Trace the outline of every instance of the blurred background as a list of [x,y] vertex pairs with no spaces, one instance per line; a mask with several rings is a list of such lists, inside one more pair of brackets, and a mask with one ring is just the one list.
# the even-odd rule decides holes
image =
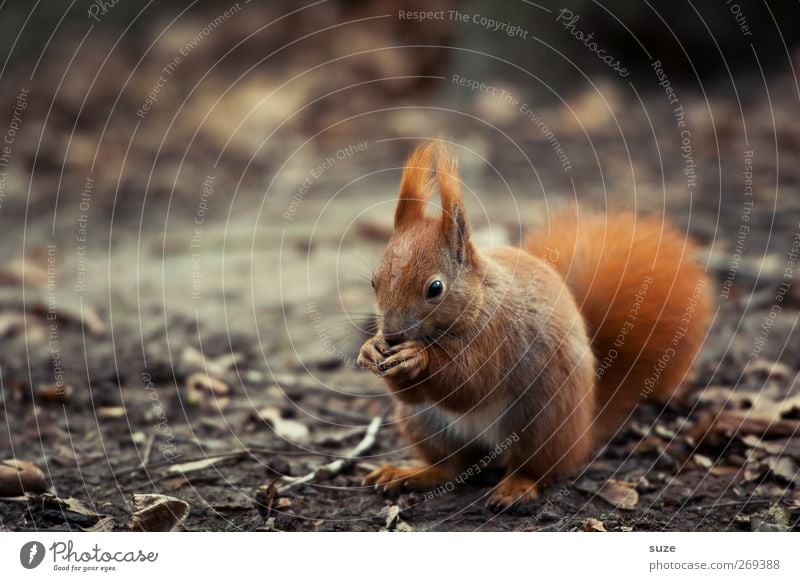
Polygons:
[[[771,364],[782,366],[774,397],[794,395],[800,356],[796,327],[800,295],[792,283],[800,230],[800,147],[797,3],[748,0],[692,2],[417,0],[322,0],[313,2],[77,0],[71,3],[7,2],[0,5],[0,297],[0,382],[3,410],[0,452],[34,461],[47,472],[59,496],[79,497],[123,526],[131,489],[165,489],[140,463],[166,463],[169,449],[188,458],[241,446],[270,445],[289,454],[300,440],[309,456],[260,460],[205,483],[171,482],[191,502],[190,528],[262,528],[251,498],[269,474],[301,473],[349,443],[341,434],[388,410],[389,400],[375,380],[352,365],[372,302],[369,273],[389,232],[400,169],[408,152],[420,139],[443,138],[460,158],[468,209],[481,242],[516,242],[527,228],[546,226],[549,213],[574,201],[596,207],[662,214],[701,244],[703,261],[716,285],[719,307],[695,385],[750,386],[760,391],[776,380]],[[362,527],[363,505],[341,507],[339,493],[325,490],[310,504],[294,509],[296,529],[335,516],[349,529]],[[0,504],[3,527],[71,527],[69,520]],[[408,456],[388,427],[379,453]],[[687,528],[687,522],[660,521],[663,527]],[[475,528],[467,515],[453,527]],[[276,429],[286,419],[296,431]],[[760,375],[744,373],[756,361]]]

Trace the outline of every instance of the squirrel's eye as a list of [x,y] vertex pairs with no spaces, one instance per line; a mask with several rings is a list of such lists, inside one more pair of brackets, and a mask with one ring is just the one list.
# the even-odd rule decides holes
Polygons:
[[443,284],[440,280],[436,279],[431,282],[428,287],[426,294],[426,299],[431,299],[440,296],[443,291]]

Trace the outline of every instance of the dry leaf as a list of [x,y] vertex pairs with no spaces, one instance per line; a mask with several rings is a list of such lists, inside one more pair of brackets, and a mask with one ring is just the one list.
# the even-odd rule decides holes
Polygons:
[[0,338],[4,338],[8,336],[19,335],[23,334],[25,331],[25,317],[20,313],[15,312],[7,313],[0,313]]
[[744,468],[744,479],[747,483],[761,478],[764,472],[764,466],[759,462],[749,462]]
[[397,505],[392,505],[384,508],[380,513],[386,515],[385,526],[380,530],[385,531],[412,532],[413,528],[405,522],[400,519],[401,508]]
[[254,496],[254,500],[258,510],[261,515],[266,518],[271,516],[275,502],[278,497],[278,493],[276,484],[279,478],[276,478],[267,485],[261,485],[257,490]]
[[50,493],[45,493],[38,497],[43,509],[56,514],[61,518],[81,528],[95,526],[100,520],[106,516],[98,513],[88,507],[82,502],[74,498],[61,499]]
[[101,335],[105,333],[106,329],[105,323],[97,311],[91,307],[85,306],[84,305],[82,315],[82,321],[91,334],[97,335]]
[[111,407],[102,407],[98,408],[97,413],[98,417],[110,419],[117,419],[125,417],[125,408],[120,406],[113,406]]
[[725,466],[715,465],[710,467],[708,471],[711,474],[715,476],[730,476],[738,473],[741,471],[741,467],[731,466]]
[[798,471],[799,470],[798,465],[794,460],[788,457],[770,457],[766,459],[766,463],[771,473],[787,483],[800,483]]
[[385,524],[385,529],[389,531],[394,530],[399,520],[400,512],[400,507],[397,505],[393,505],[383,509],[386,515]]
[[766,441],[753,435],[747,435],[741,438],[741,439],[748,447],[764,451],[773,456],[790,456],[796,460],[800,460],[800,439],[794,438]]
[[759,358],[748,364],[744,372],[746,375],[753,374],[762,374],[768,379],[773,379],[777,381],[784,381],[790,377],[792,373],[790,368],[786,365],[780,362],[767,360],[763,358]]
[[181,354],[181,363],[184,368],[189,371],[196,371],[213,376],[221,377],[234,365],[241,362],[244,358],[241,354],[235,353],[228,353],[212,359],[206,357],[199,351],[191,346],[186,346]]
[[708,386],[701,391],[698,398],[700,402],[714,404],[721,407],[723,404],[736,409],[749,409],[753,407],[758,397],[763,396],[763,392],[752,392],[744,390],[734,390],[727,386]]
[[703,455],[699,454],[695,454],[691,457],[696,465],[702,468],[709,469],[714,465],[714,462],[709,458]]
[[2,269],[0,269],[0,284],[7,285],[22,286],[20,285],[39,287],[45,286],[48,282],[48,277],[47,270],[29,258],[24,260],[16,260],[8,264]]
[[230,393],[230,386],[218,379],[209,375],[202,373],[197,373],[190,375],[187,379],[187,389],[191,392],[200,392],[204,391],[209,392],[217,396],[224,396]]
[[309,429],[303,424],[299,422],[282,418],[281,412],[279,408],[274,406],[269,406],[257,411],[258,418],[269,423],[280,437],[292,442],[302,442],[307,441],[309,434]]
[[185,474],[202,470],[214,465],[224,459],[223,457],[218,457],[216,458],[210,458],[173,465],[168,469],[168,473],[173,474]]
[[660,424],[654,425],[653,431],[660,437],[666,440],[672,440],[678,435],[674,431]]
[[583,531],[588,532],[607,532],[607,530],[602,522],[596,519],[590,518],[583,523]]
[[771,418],[757,417],[752,413],[753,409],[746,411],[723,411],[718,414],[710,413],[702,414],[695,425],[686,434],[695,442],[699,442],[710,435],[721,434],[726,437],[731,437],[735,435],[741,436],[749,434],[761,437],[769,436],[774,437],[793,437],[800,432],[800,420],[778,419],[777,415]]
[[397,524],[396,527],[396,531],[399,532],[412,532],[414,531],[413,527],[404,521],[400,520]]
[[134,494],[133,501],[135,510],[132,521],[129,526],[134,530],[149,532],[168,532],[173,530],[184,521],[189,511],[189,505],[184,501],[176,498],[158,494]]
[[226,407],[230,400],[229,396],[231,391],[230,386],[218,379],[204,373],[193,373],[186,379],[186,387],[187,393],[186,400],[188,404],[192,405],[207,401],[218,409],[222,410]]
[[635,484],[614,480],[608,480],[597,492],[598,496],[610,504],[622,510],[634,510],[638,503],[639,497],[638,493],[635,489]]

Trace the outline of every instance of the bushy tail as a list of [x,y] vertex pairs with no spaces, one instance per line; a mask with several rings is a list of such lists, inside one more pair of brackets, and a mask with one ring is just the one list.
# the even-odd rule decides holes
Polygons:
[[654,398],[664,399],[672,395],[686,378],[705,335],[711,311],[711,301],[708,281],[701,267],[692,257],[694,248],[687,238],[657,217],[639,217],[633,213],[609,215],[574,208],[551,219],[548,228],[531,235],[523,245],[524,249],[554,265],[564,278],[584,317],[597,361],[598,433],[608,436],[614,432],[639,402]]

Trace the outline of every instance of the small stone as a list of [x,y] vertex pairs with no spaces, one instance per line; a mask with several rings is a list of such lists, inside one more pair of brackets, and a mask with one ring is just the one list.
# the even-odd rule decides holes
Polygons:
[[561,517],[557,514],[553,512],[546,511],[539,514],[539,519],[543,522],[554,522],[559,521]]

